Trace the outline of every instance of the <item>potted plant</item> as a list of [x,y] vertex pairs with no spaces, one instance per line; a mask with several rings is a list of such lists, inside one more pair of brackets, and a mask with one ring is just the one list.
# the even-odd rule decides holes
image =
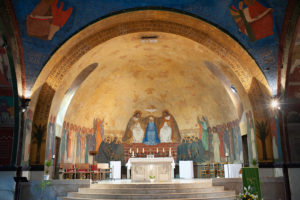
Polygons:
[[257,163],[258,164],[256,159],[253,159],[252,162],[253,167],[257,167]]
[[149,178],[151,183],[153,183],[155,179],[155,176],[151,176],[150,174]]
[[45,171],[44,180],[49,180],[50,175],[49,174],[49,170],[52,164],[51,160],[47,160],[45,163],[45,167],[46,167]]

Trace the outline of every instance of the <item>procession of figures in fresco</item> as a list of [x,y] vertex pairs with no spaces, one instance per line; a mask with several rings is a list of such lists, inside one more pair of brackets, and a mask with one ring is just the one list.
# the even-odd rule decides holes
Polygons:
[[[208,119],[204,116],[196,118],[199,128],[194,130],[194,134],[181,136],[179,128],[174,117],[170,112],[165,110],[160,117],[149,116],[142,117],[142,111],[136,111],[130,119],[122,137],[104,134],[104,120],[95,119],[93,128],[82,127],[66,122],[63,124],[59,153],[59,163],[91,163],[93,158],[88,152],[95,150],[99,153],[94,157],[94,161],[99,162],[108,162],[112,160],[121,160],[123,164],[125,160],[124,154],[130,154],[124,150],[124,146],[137,145],[147,148],[156,147],[161,144],[174,144],[177,160],[192,160],[197,163],[208,162],[223,162],[227,161],[243,163],[243,154],[240,121],[236,120],[214,126],[210,126]],[[249,159],[257,159],[256,142],[254,128],[254,123],[251,112],[246,112],[245,117],[246,129],[245,129],[248,140]],[[51,159],[54,154],[55,144],[55,117],[51,117],[48,127],[47,141],[46,146],[46,158]],[[274,145],[277,144],[276,137],[274,137]],[[276,135],[276,126],[272,133]],[[24,156],[28,158],[27,152],[24,152]]]

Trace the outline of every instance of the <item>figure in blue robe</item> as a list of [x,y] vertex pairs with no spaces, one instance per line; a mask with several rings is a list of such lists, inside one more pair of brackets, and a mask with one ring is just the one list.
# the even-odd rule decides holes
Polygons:
[[160,141],[160,140],[158,136],[158,132],[156,126],[154,122],[154,118],[152,117],[150,117],[149,120],[146,130],[144,140],[143,138],[143,143],[147,145],[155,145],[161,142]]

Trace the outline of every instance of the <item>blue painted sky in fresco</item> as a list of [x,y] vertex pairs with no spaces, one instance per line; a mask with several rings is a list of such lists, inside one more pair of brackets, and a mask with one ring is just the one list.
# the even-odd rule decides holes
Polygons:
[[272,89],[273,93],[276,91],[276,81],[277,71],[276,73],[278,47],[281,28],[283,22],[285,10],[287,4],[287,0],[259,0],[260,3],[267,7],[273,8],[274,29],[274,35],[268,37],[251,43],[247,36],[238,31],[238,27],[234,21],[229,11],[229,8],[235,0],[142,0],[81,0],[63,0],[65,9],[71,6],[73,7],[73,13],[62,29],[55,34],[54,38],[50,41],[41,40],[36,38],[27,36],[25,21],[27,15],[31,13],[33,9],[40,0],[12,0],[19,25],[22,39],[24,55],[27,86],[28,90],[32,87],[37,77],[42,69],[56,49],[73,35],[88,25],[99,20],[103,16],[109,15],[113,12],[117,12],[128,9],[147,7],[160,7],[168,9],[174,9],[189,13],[205,20],[213,24],[229,34],[243,46],[257,62],[261,69],[271,68],[269,71],[263,71]]

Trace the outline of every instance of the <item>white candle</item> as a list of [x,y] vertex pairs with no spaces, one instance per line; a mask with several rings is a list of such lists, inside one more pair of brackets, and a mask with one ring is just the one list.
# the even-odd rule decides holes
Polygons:
[[132,151],[132,157],[134,157],[134,151]]
[[142,153],[144,153],[144,147],[142,150]]
[[136,152],[138,153],[138,147]]
[[164,148],[163,147],[163,152],[165,152]]
[[133,152],[132,151],[132,149],[130,147],[129,153]]
[[158,152],[158,147],[156,150],[157,154]]

